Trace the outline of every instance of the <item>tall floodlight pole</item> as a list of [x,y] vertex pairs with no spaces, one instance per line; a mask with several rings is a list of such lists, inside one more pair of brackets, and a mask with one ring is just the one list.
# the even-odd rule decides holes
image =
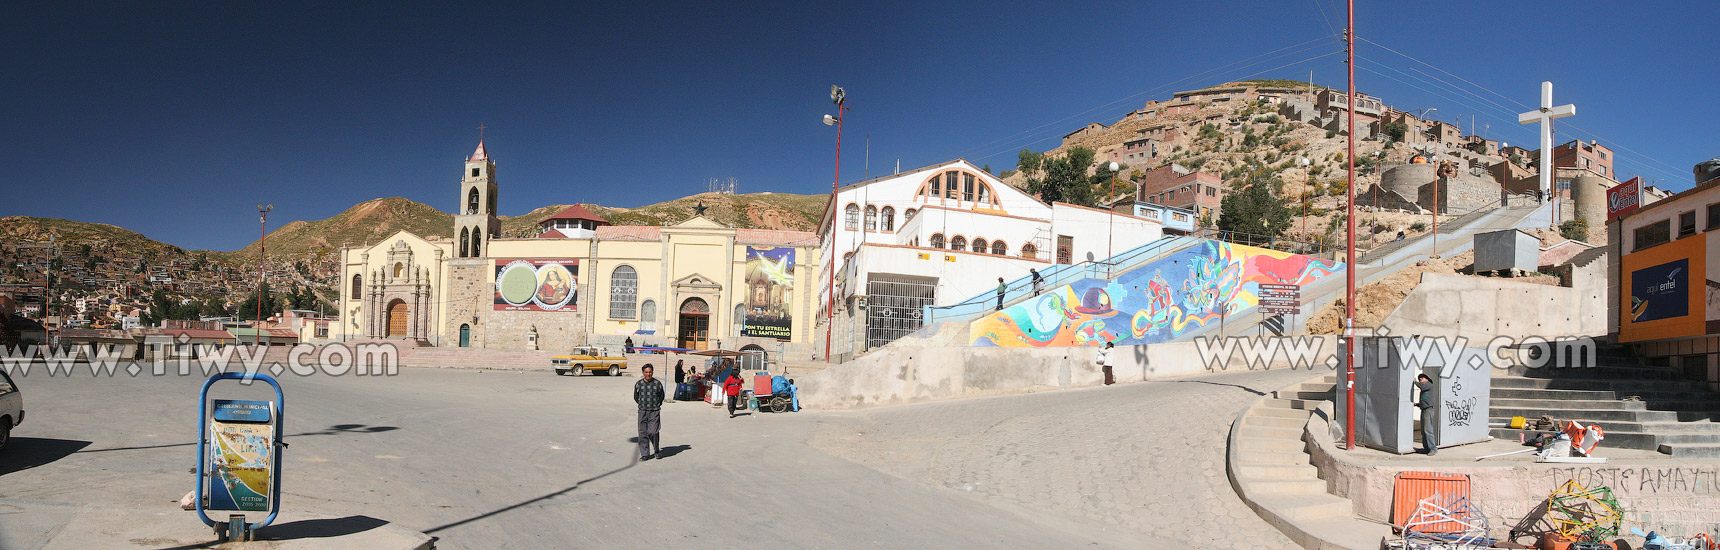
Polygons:
[[1348,161],[1346,221],[1347,244],[1345,316],[1345,374],[1344,378],[1346,406],[1345,431],[1345,448],[1352,451],[1355,447],[1355,409],[1356,405],[1355,378],[1356,344],[1355,340],[1356,280],[1355,157],[1355,19],[1354,0],[1347,0],[1347,25],[1345,34],[1348,81],[1347,104],[1348,134],[1347,139]]
[[266,250],[266,216],[274,207],[272,203],[267,205],[260,203],[257,206],[260,217],[259,264],[259,281],[257,303],[257,313],[253,346],[260,346],[260,334],[262,329],[263,311],[263,305],[266,293],[266,266],[265,262]]
[[840,175],[840,147],[843,116],[848,108],[845,104],[845,90],[839,86],[831,85],[831,99],[838,108],[838,116],[825,115],[823,120],[826,125],[834,125],[836,129],[836,156],[835,175],[833,180],[831,200],[831,239],[829,244],[830,268],[828,275],[827,320],[827,328],[825,356],[827,362],[832,362],[831,353],[831,343],[833,336],[834,314],[834,298],[836,291],[834,284],[834,276],[837,266],[836,243],[834,237],[836,233],[837,216],[841,214],[838,198]]

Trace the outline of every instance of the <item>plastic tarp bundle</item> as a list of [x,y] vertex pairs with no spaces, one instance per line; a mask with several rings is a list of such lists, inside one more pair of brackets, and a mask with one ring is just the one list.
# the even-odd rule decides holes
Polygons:
[[785,393],[791,397],[792,403],[792,411],[798,412],[800,409],[797,392],[793,386],[786,377],[778,375],[772,378],[772,391],[773,395],[781,395]]

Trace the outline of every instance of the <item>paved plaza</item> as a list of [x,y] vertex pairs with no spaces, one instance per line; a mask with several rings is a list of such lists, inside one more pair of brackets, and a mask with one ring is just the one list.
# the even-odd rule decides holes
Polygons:
[[[1311,375],[1306,371],[1224,373],[1180,380],[851,411],[753,414],[734,419],[704,403],[671,403],[664,407],[665,459],[637,462],[630,388],[638,377],[558,377],[546,372],[408,368],[396,377],[319,377],[286,379],[283,524],[301,517],[367,516],[438,537],[438,548],[620,547],[775,544],[806,548],[1188,547],[1205,548],[1283,548],[1290,544],[1246,508],[1229,488],[1224,471],[1225,433],[1235,413],[1264,392]],[[118,521],[198,521],[175,503],[192,485],[198,377],[91,378],[86,371],[73,378],[21,377],[30,416],[0,460],[0,499],[138,511]],[[0,505],[0,548],[33,548],[62,526],[54,513],[9,514]],[[230,385],[220,397],[260,396],[265,388]],[[117,547],[159,547],[161,541],[115,541]]]

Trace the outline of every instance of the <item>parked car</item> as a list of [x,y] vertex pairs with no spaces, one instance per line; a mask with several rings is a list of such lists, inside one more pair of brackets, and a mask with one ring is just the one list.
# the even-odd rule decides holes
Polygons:
[[23,400],[20,390],[4,369],[0,369],[0,451],[4,450],[9,442],[11,429],[21,423],[24,419]]
[[616,354],[602,348],[590,346],[575,347],[568,355],[552,356],[551,363],[557,375],[571,374],[576,376],[588,372],[618,376],[626,369],[628,360],[624,355]]

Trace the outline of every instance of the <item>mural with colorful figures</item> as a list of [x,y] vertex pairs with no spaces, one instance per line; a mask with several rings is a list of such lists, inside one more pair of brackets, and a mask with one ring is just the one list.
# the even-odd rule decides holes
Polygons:
[[1109,341],[1122,346],[1166,342],[1185,332],[1220,320],[1220,316],[1258,305],[1259,284],[1309,284],[1343,270],[1344,263],[1243,245],[1209,241],[1133,270],[1113,280],[1085,279],[1055,289],[981,318],[970,324],[970,341],[972,346],[1025,347],[1095,346]]

